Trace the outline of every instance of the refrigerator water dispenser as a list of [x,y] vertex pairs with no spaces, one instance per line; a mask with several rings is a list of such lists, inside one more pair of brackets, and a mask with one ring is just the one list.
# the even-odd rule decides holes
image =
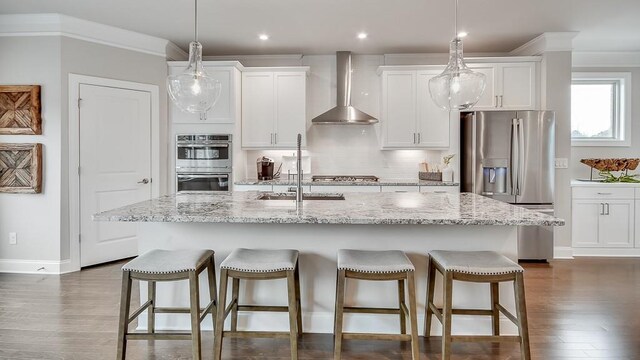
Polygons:
[[483,188],[482,195],[506,194],[507,190],[507,167],[508,159],[488,159],[482,164],[483,170]]

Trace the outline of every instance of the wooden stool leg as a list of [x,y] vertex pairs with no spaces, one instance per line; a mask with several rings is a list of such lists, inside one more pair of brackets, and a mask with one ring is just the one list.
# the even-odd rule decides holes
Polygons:
[[406,334],[406,317],[403,311],[402,310],[402,304],[406,304],[405,297],[405,291],[404,280],[398,280],[398,292],[399,310],[400,326],[400,330],[401,334]]
[[344,299],[345,291],[346,276],[344,270],[339,270],[337,275],[336,296],[335,314],[334,329],[334,360],[341,360],[342,337]]
[[192,341],[192,355],[194,360],[201,360],[200,316],[199,291],[199,277],[197,271],[190,271],[189,274],[190,300],[191,333]]
[[298,348],[297,344],[298,338],[298,328],[297,321],[298,315],[296,293],[295,270],[287,271],[288,306],[289,310],[290,336],[291,360],[298,360]]
[[215,306],[211,310],[211,315],[214,328],[215,330],[216,324],[217,308],[218,304],[217,299],[217,289],[215,273],[215,264],[214,257],[212,256],[207,267],[208,286],[209,288],[210,301],[214,301]]
[[154,309],[156,306],[156,281],[148,281],[148,298],[151,302],[151,304],[148,308],[148,333],[155,333],[155,313]]
[[239,291],[240,279],[236,278],[233,278],[232,283],[232,294],[231,298],[234,303],[232,307],[231,314],[231,331],[237,331],[238,313]]
[[220,360],[222,352],[222,347],[224,332],[225,311],[228,280],[228,274],[226,269],[222,269],[220,277],[220,285],[218,301],[215,332],[214,341],[214,360]]
[[127,336],[129,320],[128,322],[130,308],[131,292],[131,288],[132,282],[129,271],[123,271],[121,290],[121,296],[119,320],[117,351],[117,360],[124,360],[126,355]]
[[453,280],[453,276],[451,272],[444,272],[444,293],[443,312],[442,316],[443,318],[442,349],[442,360],[449,360],[451,356],[451,335],[452,307],[452,296]]
[[418,339],[417,316],[417,311],[416,292],[415,285],[414,272],[410,270],[407,274],[408,289],[409,295],[409,317],[411,329],[411,337],[412,359],[415,360],[419,360],[419,346]]
[[525,296],[525,292],[523,274],[522,272],[517,272],[514,286],[516,302],[516,306],[518,323],[521,347],[521,355],[523,360],[527,360],[531,359],[527,316]]
[[300,284],[300,278],[299,267],[298,263],[296,263],[295,274],[296,295],[297,311],[297,319],[298,333],[298,337],[301,337],[303,333],[302,320],[302,311],[301,300],[300,291],[301,293]]
[[436,269],[431,260],[429,255],[427,262],[427,270],[428,268],[427,283],[426,306],[425,311],[424,332],[424,336],[427,337],[431,336],[431,325],[433,316],[433,312],[429,305],[433,304],[435,288],[436,273]]
[[499,283],[494,282],[490,284],[491,289],[492,315],[492,330],[494,336],[500,336],[500,312],[498,308],[499,302]]

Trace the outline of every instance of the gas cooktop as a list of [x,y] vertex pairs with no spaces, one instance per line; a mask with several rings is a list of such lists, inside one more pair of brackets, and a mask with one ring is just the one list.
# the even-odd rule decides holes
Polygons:
[[365,175],[317,175],[312,177],[312,181],[315,182],[378,182],[379,178],[375,176]]

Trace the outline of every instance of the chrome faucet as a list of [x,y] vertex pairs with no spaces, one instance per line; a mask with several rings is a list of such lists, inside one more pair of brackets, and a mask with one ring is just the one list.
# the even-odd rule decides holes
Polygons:
[[296,202],[297,206],[302,205],[303,200],[302,179],[303,173],[302,168],[301,145],[302,139],[302,135],[298,133],[297,138],[297,177],[296,198]]

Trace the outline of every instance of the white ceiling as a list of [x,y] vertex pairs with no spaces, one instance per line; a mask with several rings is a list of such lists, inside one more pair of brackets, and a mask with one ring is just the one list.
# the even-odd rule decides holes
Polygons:
[[[453,33],[453,0],[200,0],[200,38],[206,55],[281,54],[289,53],[328,54],[338,50],[348,50],[362,54],[444,52]],[[544,32],[580,31],[574,42],[575,49],[582,51],[640,51],[640,0],[460,0],[460,29],[470,33],[465,42],[465,51],[478,53],[510,51]],[[0,13],[59,13],[168,39],[185,49],[193,36],[193,0],[0,0]],[[355,35],[360,31],[368,32],[369,38],[359,41]],[[259,33],[268,33],[271,38],[265,42],[258,39]]]

